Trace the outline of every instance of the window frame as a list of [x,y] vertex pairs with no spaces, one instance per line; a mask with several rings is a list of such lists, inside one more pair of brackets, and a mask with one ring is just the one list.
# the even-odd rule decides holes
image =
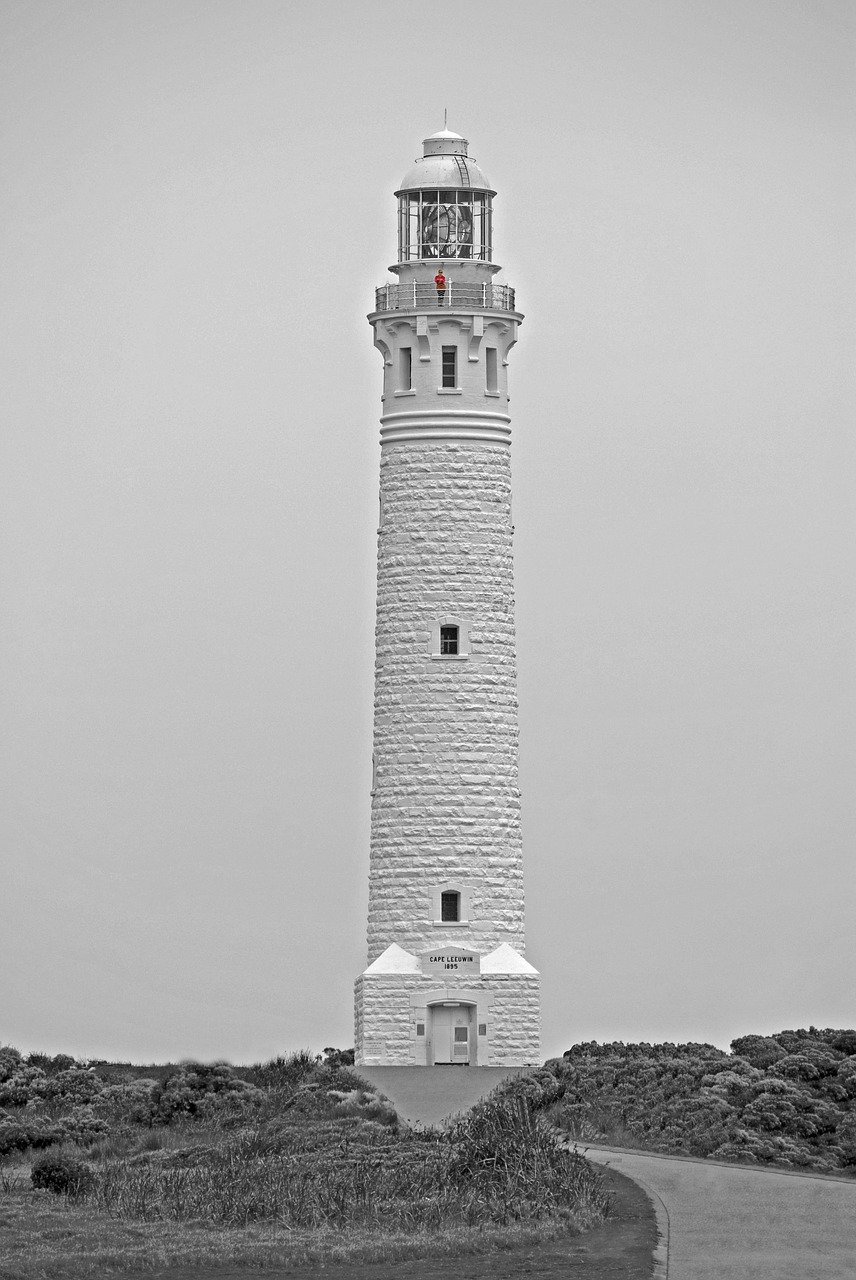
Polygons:
[[398,385],[396,389],[399,393],[412,392],[412,347],[408,345],[399,347],[398,352]]
[[[461,914],[462,896],[460,890],[454,889],[449,889],[440,891],[440,918],[442,923],[461,923]],[[447,915],[447,907],[454,910],[454,915]]]
[[[427,905],[429,913],[429,920],[437,931],[445,929],[452,931],[468,927],[471,921],[472,887],[470,882],[448,881],[431,886],[430,891],[430,900]],[[459,917],[457,921],[442,920],[442,894],[456,892],[459,896]]]
[[[458,390],[458,346],[449,344],[441,346],[441,390]],[[451,368],[447,367],[450,359]]]
[[494,346],[485,346],[485,394],[491,396],[499,396],[499,370],[498,349]]
[[448,623],[440,625],[440,654],[443,656],[459,656],[460,636],[460,627],[456,624]]
[[[470,659],[470,641],[469,637],[472,624],[471,620],[457,616],[446,615],[434,619],[430,625],[428,655],[430,659],[445,662],[454,662]],[[452,626],[458,627],[458,649],[456,653],[442,652],[442,629]]]

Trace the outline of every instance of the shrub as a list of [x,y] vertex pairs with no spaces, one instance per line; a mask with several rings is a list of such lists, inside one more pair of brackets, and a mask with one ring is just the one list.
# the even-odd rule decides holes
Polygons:
[[353,1048],[344,1050],[330,1047],[326,1047],[323,1052],[324,1054],[323,1065],[333,1069],[353,1066],[355,1061],[355,1051]]
[[7,1070],[6,1077],[0,1084],[0,1107],[13,1106],[22,1107],[44,1095],[47,1079],[41,1068],[30,1066],[19,1061],[16,1066]]
[[0,1112],[0,1158],[15,1151],[22,1151],[30,1145],[31,1136],[29,1127],[21,1123],[5,1112]]
[[732,1040],[730,1047],[733,1053],[749,1062],[752,1066],[764,1070],[786,1055],[786,1051],[774,1038],[754,1035],[749,1035]]
[[848,1029],[834,1032],[831,1041],[830,1039],[831,1047],[847,1055],[856,1055],[856,1030]]
[[126,1129],[131,1126],[147,1126],[152,1122],[156,1106],[154,1096],[158,1087],[156,1081],[151,1079],[141,1079],[122,1084],[108,1084],[93,1100],[92,1107],[96,1114],[107,1122],[110,1128]]
[[61,1121],[57,1122],[45,1116],[33,1115],[26,1112],[16,1117],[0,1111],[0,1156],[16,1151],[23,1151],[29,1148],[46,1148],[66,1140],[68,1136]]
[[22,1062],[21,1054],[17,1050],[10,1046],[0,1046],[0,1083],[5,1082],[20,1069]]
[[108,1128],[107,1121],[96,1115],[91,1105],[73,1106],[68,1113],[62,1116],[58,1122],[62,1130],[63,1140],[84,1144],[91,1142],[107,1134]]
[[27,1055],[26,1061],[28,1065],[40,1068],[46,1075],[51,1076],[75,1067],[76,1063],[74,1058],[66,1054],[51,1055],[40,1052],[33,1052]]
[[65,1194],[69,1196],[77,1196],[83,1194],[93,1186],[94,1178],[91,1169],[78,1156],[56,1149],[45,1152],[34,1161],[31,1172],[31,1181],[34,1188],[47,1190],[55,1194]]
[[77,1067],[70,1067],[55,1072],[46,1078],[42,1091],[47,1099],[75,1103],[88,1103],[104,1089],[104,1084],[94,1072]]
[[[774,1037],[746,1036],[733,1041],[734,1056],[704,1045],[577,1045],[547,1065],[561,1089],[549,1112],[569,1133],[584,1140],[606,1139],[629,1146],[628,1134],[651,1149],[817,1168],[822,1171],[853,1167],[853,1133],[856,1128],[856,1056],[844,1054],[851,1042],[847,1031],[812,1028],[778,1033]],[[541,1105],[536,1092],[529,1091],[535,1105]]]
[[836,1075],[841,1058],[833,1051],[825,1048],[808,1047],[790,1054],[776,1062],[771,1069],[771,1074],[787,1079],[806,1082],[815,1082],[826,1076]]
[[350,1090],[330,1090],[327,1095],[333,1101],[332,1114],[337,1118],[353,1117],[376,1122],[396,1129],[398,1123],[398,1116],[392,1104],[377,1095],[362,1088],[357,1088]]
[[[264,1063],[243,1070],[241,1074],[248,1082],[261,1087],[294,1090],[307,1079],[314,1077],[320,1060],[308,1050],[303,1049],[286,1056],[280,1055]],[[343,1065],[330,1063],[336,1066]]]
[[208,1118],[219,1109],[228,1111],[230,1106],[241,1111],[261,1105],[264,1096],[255,1086],[237,1077],[226,1063],[204,1064],[190,1062],[183,1065],[163,1084],[155,1087],[152,1096],[152,1121],[167,1124],[180,1116],[198,1116]]

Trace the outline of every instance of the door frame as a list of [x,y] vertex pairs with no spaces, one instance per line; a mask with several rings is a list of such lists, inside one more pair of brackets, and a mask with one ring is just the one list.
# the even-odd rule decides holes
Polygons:
[[[477,1066],[477,1050],[478,1038],[476,1034],[478,1011],[476,1002],[470,999],[456,998],[450,991],[446,998],[429,1001],[426,1006],[427,1020],[427,1065],[458,1065]],[[435,1064],[434,1053],[434,1010],[440,1008],[463,1008],[467,1010],[468,1020],[468,1057],[466,1063],[455,1063],[453,1056],[448,1063]]]
[[474,1009],[475,1043],[475,1053],[471,1052],[470,1065],[490,1065],[492,1061],[493,1028],[492,1017],[496,992],[484,987],[468,987],[438,986],[411,992],[409,998],[411,1022],[411,1061],[414,1065],[425,1066],[432,1065],[429,1050],[430,1006],[447,1001],[472,1005]]

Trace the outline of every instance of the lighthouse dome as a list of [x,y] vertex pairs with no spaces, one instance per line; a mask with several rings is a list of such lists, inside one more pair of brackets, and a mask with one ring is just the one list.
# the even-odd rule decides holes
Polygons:
[[468,140],[446,128],[431,135],[423,141],[423,156],[417,159],[405,175],[397,194],[407,191],[429,188],[460,188],[481,190],[495,194],[489,180],[472,158],[467,155]]

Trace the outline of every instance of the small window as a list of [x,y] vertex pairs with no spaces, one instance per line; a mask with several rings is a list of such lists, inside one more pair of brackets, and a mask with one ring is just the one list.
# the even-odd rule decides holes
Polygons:
[[456,891],[444,891],[441,895],[441,920],[445,922],[456,922],[460,920],[460,899],[461,895]]
[[456,1026],[454,1029],[454,1041],[457,1043],[465,1043],[468,1041],[469,1031],[467,1026]]
[[421,1036],[425,1036],[425,1022],[417,1022],[416,1027],[416,1033],[417,1037]]
[[412,387],[412,350],[410,346],[400,348],[399,353],[399,385],[398,389],[402,391],[409,391]]
[[459,652],[459,627],[456,625],[441,625],[440,630],[440,651],[441,655],[457,655]]
[[489,394],[498,392],[498,376],[497,349],[493,347],[486,347],[485,353],[486,390]]
[[442,388],[456,388],[457,384],[457,348],[444,346],[442,349]]
[[478,1023],[478,1036],[487,1036],[487,1023]]
[[448,659],[466,660],[470,653],[470,635],[473,624],[472,619],[462,618],[450,610],[431,623],[428,635],[427,653],[431,660],[444,661]]

